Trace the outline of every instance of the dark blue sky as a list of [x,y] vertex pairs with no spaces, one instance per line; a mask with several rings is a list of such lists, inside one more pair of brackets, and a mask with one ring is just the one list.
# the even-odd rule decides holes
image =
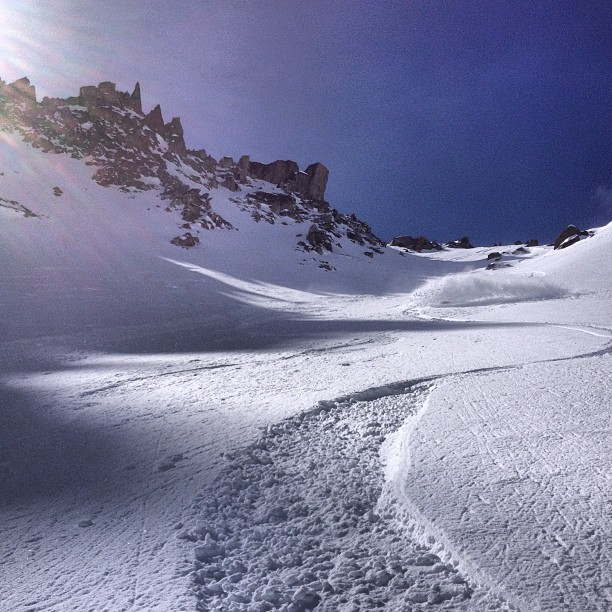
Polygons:
[[0,76],[8,81],[27,74],[37,86],[39,95],[74,95],[80,85],[111,79],[122,89],[131,89],[137,79],[141,82],[146,110],[161,102],[165,118],[181,116],[189,147],[207,149],[213,156],[250,154],[258,162],[290,157],[303,166],[321,160],[331,171],[327,197],[333,206],[366,219],[384,239],[407,232],[444,240],[468,234],[479,244],[530,238],[549,240],[570,222],[586,227],[612,220],[612,185],[611,160],[612,3],[602,1],[434,1],[205,1],[195,2],[63,0],[6,0],[0,10]]

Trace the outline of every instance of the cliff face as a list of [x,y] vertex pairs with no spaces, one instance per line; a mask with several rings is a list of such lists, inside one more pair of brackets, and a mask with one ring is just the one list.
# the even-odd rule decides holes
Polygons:
[[[165,123],[159,104],[147,113],[143,112],[139,82],[131,93],[118,91],[114,83],[107,81],[94,86],[80,87],[79,95],[63,99],[46,97],[38,103],[35,89],[26,77],[8,85],[0,79],[0,130],[17,132],[31,145],[49,153],[67,154],[92,166],[92,179],[104,186],[115,186],[124,191],[157,191],[170,211],[179,210],[186,230],[196,223],[198,228],[232,228],[231,224],[213,210],[211,194],[217,190],[228,189],[237,208],[250,211],[253,221],[273,223],[279,218],[288,217],[309,226],[303,233],[307,239],[296,242],[299,249],[321,253],[331,250],[345,239],[379,252],[382,243],[365,223],[331,208],[324,198],[329,172],[321,163],[313,163],[302,172],[295,161],[279,160],[266,164],[250,160],[248,155],[236,162],[228,156],[217,161],[203,150],[191,150],[186,146],[182,124],[178,116]],[[179,246],[194,246],[198,241],[180,239]]]

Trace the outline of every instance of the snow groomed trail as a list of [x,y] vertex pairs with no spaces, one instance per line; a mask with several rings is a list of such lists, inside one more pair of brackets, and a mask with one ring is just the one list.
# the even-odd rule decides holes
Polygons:
[[515,369],[451,379],[436,390],[404,440],[403,468],[392,484],[405,509],[405,521],[414,525],[418,540],[432,543],[440,556],[520,610],[577,610],[604,611],[612,608],[612,515],[612,456],[610,452],[611,419],[608,405],[601,400],[612,395],[610,376],[612,357],[609,351],[597,357],[528,365]]

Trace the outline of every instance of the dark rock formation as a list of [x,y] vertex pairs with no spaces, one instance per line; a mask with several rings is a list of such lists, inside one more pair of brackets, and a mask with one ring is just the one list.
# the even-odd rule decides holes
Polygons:
[[315,200],[323,200],[328,179],[329,173],[328,169],[321,163],[318,162],[310,165],[306,169],[306,175],[308,176],[309,180],[304,191],[300,190],[300,193]]
[[299,194],[306,198],[317,201],[323,201],[329,173],[328,169],[322,164],[318,162],[307,167],[305,172],[300,171],[297,163],[291,160],[278,160],[269,164],[248,161],[248,175],[253,178],[263,180],[279,186],[283,186],[288,190]]
[[174,117],[169,123],[163,126],[163,128],[159,133],[165,138],[168,143],[170,151],[179,156],[184,156],[187,152],[186,145],[184,139],[184,133],[180,118]]
[[160,105],[158,103],[145,117],[145,124],[156,133],[161,133],[164,128],[164,122]]
[[238,174],[239,174],[238,178],[241,183],[243,183],[246,181],[249,171],[250,159],[248,155],[243,155],[240,159],[238,163]]
[[278,185],[288,182],[299,170],[297,163],[290,160],[278,160],[269,164],[264,164],[257,162],[249,162],[249,168],[248,173],[251,177],[269,182]]
[[498,252],[492,252],[487,255],[487,259],[490,260],[494,259],[498,259],[502,257],[502,253]]
[[185,248],[190,248],[196,246],[200,241],[198,237],[194,236],[189,232],[187,232],[182,236],[178,236],[172,239],[170,242],[175,245]]
[[469,237],[465,236],[461,238],[451,242],[446,243],[445,246],[452,248],[456,248],[467,249],[474,248],[470,242]]
[[390,245],[404,248],[418,252],[425,250],[442,250],[442,246],[435,241],[431,241],[422,236],[414,238],[408,235],[406,236],[401,236],[393,238]]
[[324,251],[322,250],[333,251],[333,248],[331,240],[329,236],[325,231],[320,229],[316,224],[312,224],[309,229],[307,236],[307,240],[313,249],[320,254]]
[[136,113],[143,115],[142,114],[141,91],[139,82],[137,82],[133,91],[131,95],[132,107]]
[[276,215],[285,215],[289,216],[296,211],[296,202],[293,196],[289,194],[279,193],[271,193],[260,191],[255,191],[251,197],[261,202],[268,204],[272,212]]
[[584,237],[587,237],[593,234],[585,230],[581,230],[573,225],[569,225],[556,239],[554,243],[554,250],[562,249],[572,245],[579,241]]
[[233,192],[240,191],[240,187],[236,181],[235,177],[231,174],[227,174],[224,178],[222,182],[222,186]]

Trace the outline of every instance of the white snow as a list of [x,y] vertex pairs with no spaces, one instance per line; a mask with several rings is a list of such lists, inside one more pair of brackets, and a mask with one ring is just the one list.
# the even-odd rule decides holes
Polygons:
[[[129,194],[91,182],[93,168],[78,160],[34,150],[12,135],[2,134],[0,147],[0,199],[17,202],[40,216],[27,218],[15,210],[0,206],[0,600],[5,610],[195,610],[311,609],[440,609],[605,610],[612,606],[610,552],[610,351],[612,332],[610,257],[612,225],[561,252],[542,246],[505,259],[513,267],[486,271],[487,253],[515,247],[405,255],[391,249],[371,260],[353,243],[324,256],[296,251],[297,234],[308,232],[308,224],[256,223],[230,199],[242,195],[213,189],[211,206],[237,229],[199,231],[200,246],[186,251],[168,243],[182,232],[180,215],[167,212],[154,191]],[[327,260],[337,271],[319,268]]]

